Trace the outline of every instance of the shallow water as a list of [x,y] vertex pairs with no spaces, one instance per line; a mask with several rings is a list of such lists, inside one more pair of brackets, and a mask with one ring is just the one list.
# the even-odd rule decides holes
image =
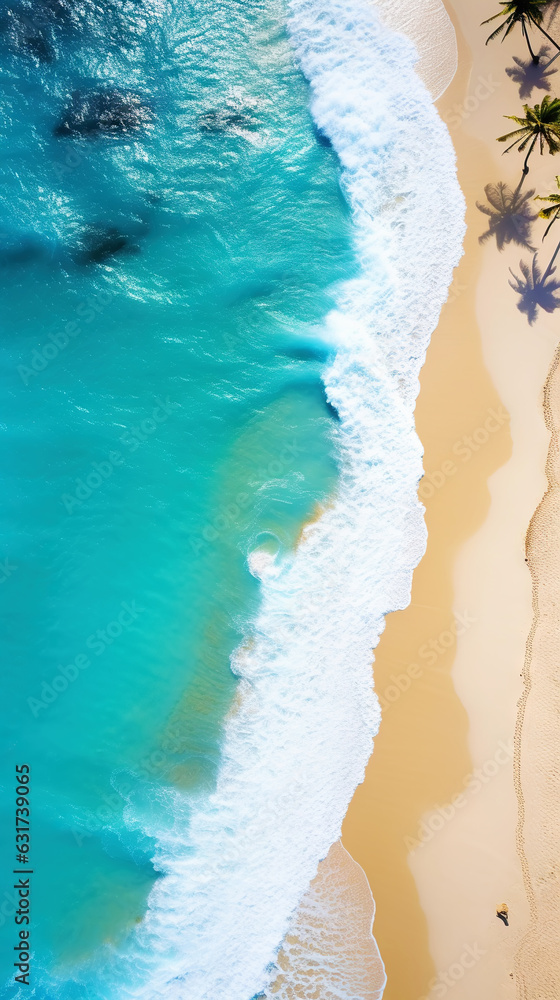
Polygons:
[[[2,269],[3,493],[0,552],[13,567],[0,589],[8,674],[2,768],[4,831],[12,830],[11,779],[16,762],[32,767],[33,977],[37,997],[180,996],[247,1000],[265,986],[291,913],[333,840],[371,748],[379,713],[371,691],[370,660],[386,611],[407,602],[411,571],[424,545],[422,513],[415,495],[422,459],[412,420],[418,369],[459,252],[462,210],[449,140],[413,70],[413,48],[381,27],[369,4],[293,2],[290,15],[283,2],[150,4],[132,1],[98,10],[87,2],[15,32],[12,14],[2,20]],[[54,134],[66,111],[99,88],[135,92],[145,113],[137,127]],[[8,899],[0,932],[3,975],[11,977],[12,915]],[[304,524],[323,507],[326,513],[295,547]],[[2,833],[2,857],[13,857],[12,834]],[[446,235],[441,242],[435,210],[446,212]]]

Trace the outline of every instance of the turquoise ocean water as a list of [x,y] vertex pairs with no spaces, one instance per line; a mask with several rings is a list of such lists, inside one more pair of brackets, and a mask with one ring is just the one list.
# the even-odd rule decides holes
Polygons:
[[[246,1000],[263,989],[281,930],[326,845],[308,838],[309,850],[281,908],[260,869],[286,815],[314,826],[296,805],[320,763],[331,783],[319,790],[343,811],[371,747],[377,719],[368,666],[384,612],[405,602],[411,569],[423,546],[421,511],[414,496],[422,462],[411,419],[417,372],[457,254],[460,226],[452,209],[428,304],[422,307],[420,284],[393,302],[398,254],[403,211],[365,238],[363,203],[372,195],[362,179],[377,179],[366,223],[409,192],[401,176],[387,191],[390,161],[397,155],[385,123],[392,100],[380,91],[390,60],[412,79],[415,54],[355,4],[347,70],[369,32],[379,63],[359,125],[348,114],[354,99],[367,97],[361,80],[333,91],[333,78],[315,79],[322,56],[334,50],[344,4],[298,4],[290,33],[284,0],[200,2],[21,0],[0,9],[1,192],[0,263],[2,392],[1,613],[5,685],[3,710],[0,958],[4,997],[19,996],[13,977],[14,769],[25,762],[31,768],[32,996],[43,998],[177,997]],[[330,675],[322,642],[361,667],[360,682],[336,680],[345,714],[332,730],[358,733],[355,762],[325,766],[330,743],[303,724],[306,709],[328,721],[321,685]],[[314,593],[311,577],[289,582],[299,565],[296,545],[305,522],[358,483],[358,492],[316,546],[326,556],[337,529],[344,548],[320,573],[325,589],[293,614],[287,601]],[[116,93],[139,113],[138,129],[72,135],[57,125],[85,98]],[[339,351],[347,330],[332,311],[353,291],[370,315],[392,318],[357,359]],[[415,77],[412,126],[431,129],[442,150],[431,168],[450,205],[456,193],[451,150],[425,92]],[[348,601],[363,616],[343,629],[333,609],[324,637],[320,618],[329,603],[343,609],[357,552],[372,572]],[[378,166],[359,161],[360,129],[367,134]],[[251,734],[270,699],[271,765],[267,765],[266,721]],[[247,914],[245,956],[229,930]],[[371,334],[353,305],[357,347]],[[388,251],[389,266],[373,261],[369,237]],[[299,763],[296,777],[280,761],[289,748]],[[269,930],[271,943],[258,944],[253,918]],[[217,901],[196,905],[214,878]],[[304,674],[274,673],[283,657]],[[276,722],[299,724],[273,743]],[[281,642],[268,633],[265,621],[284,624]],[[224,970],[208,942],[216,933]],[[357,516],[369,496],[370,523]],[[278,799],[266,809],[268,779]],[[431,218],[433,203],[411,205]],[[412,306],[417,339],[406,324]],[[299,641],[316,635],[312,653]],[[302,704],[283,703],[297,689]],[[271,683],[259,696],[256,676]]]
[[[131,3],[119,9],[78,8],[78,24],[54,24],[51,62],[39,61],[3,39],[2,152],[2,377],[4,404],[2,553],[16,568],[1,590],[9,705],[3,779],[9,789],[15,761],[32,766],[35,967],[71,962],[121,934],[143,914],[155,873],[151,839],[125,827],[122,816],[127,797],[153,801],[160,786],[210,787],[219,763],[221,722],[236,692],[229,659],[258,603],[257,582],[247,568],[246,553],[261,544],[290,549],[315,504],[328,496],[336,474],[329,413],[320,376],[327,350],[313,333],[332,304],[331,286],[352,272],[348,211],[339,192],[337,157],[314,135],[306,83],[294,65],[282,4],[186,4],[152,9]],[[147,134],[91,139],[52,136],[53,126],[83,80],[137,88],[154,113]],[[92,228],[118,230],[130,243],[101,263],[82,263],[78,249]],[[9,798],[3,858],[12,854],[11,802]]]

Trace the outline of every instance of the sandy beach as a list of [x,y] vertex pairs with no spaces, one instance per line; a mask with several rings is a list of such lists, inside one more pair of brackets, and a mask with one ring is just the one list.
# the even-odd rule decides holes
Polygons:
[[[496,11],[484,0],[455,0],[447,6],[457,34],[460,68],[437,105],[456,146],[460,182],[467,201],[465,253],[428,353],[416,413],[418,432],[424,446],[426,475],[420,487],[428,530],[427,551],[414,576],[411,606],[390,616],[375,657],[375,683],[383,708],[383,722],[365,780],[355,794],[343,830],[343,844],[366,873],[377,905],[374,932],[387,970],[386,1000],[417,1000],[445,995],[451,988],[455,999],[558,997],[557,981],[550,970],[541,971],[538,993],[527,970],[534,961],[534,935],[526,940],[520,960],[515,958],[530,925],[530,869],[542,877],[555,842],[552,828],[545,849],[535,849],[542,812],[552,794],[539,744],[540,700],[550,698],[553,659],[550,636],[536,630],[550,673],[528,700],[523,731],[516,725],[522,696],[530,687],[531,656],[525,665],[526,644],[533,622],[532,578],[526,560],[525,541],[529,523],[547,488],[545,470],[550,436],[544,420],[543,390],[556,348],[558,318],[542,312],[533,328],[518,309],[508,270],[531,258],[530,252],[512,244],[499,254],[494,240],[478,244],[489,220],[475,204],[485,201],[484,185],[503,181],[514,189],[521,173],[521,156],[515,150],[505,156],[495,138],[509,130],[503,114],[520,114],[523,101],[541,101],[542,89],[521,100],[518,83],[505,73],[515,56],[527,62],[526,47],[520,33],[486,47],[487,29],[479,23]],[[534,155],[526,187],[544,195],[552,191],[560,163]],[[518,809],[514,763],[519,794],[528,788],[534,806],[529,825],[517,834]],[[555,889],[549,878],[539,920],[545,927]],[[557,486],[550,492],[544,520],[558,517]],[[548,750],[552,756],[556,705],[548,707]],[[539,961],[550,966],[555,946],[549,933]],[[495,914],[504,902],[510,911],[508,928]],[[551,561],[550,545],[540,545],[539,559]],[[532,239],[540,243],[545,224],[537,222]],[[528,549],[529,565],[536,575],[538,558]],[[558,483],[556,465],[548,463],[552,484]],[[542,601],[554,601],[555,592],[545,588]],[[532,899],[532,917],[537,920],[538,904]],[[540,528],[536,517],[530,544]]]
[[547,468],[549,488],[532,521],[527,538],[528,560],[534,582],[534,620],[528,644],[524,675],[524,690],[520,705],[516,735],[519,754],[516,778],[520,804],[519,847],[532,919],[531,925],[516,956],[521,999],[528,1000],[533,996],[556,997],[560,994],[560,932],[559,909],[560,891],[558,865],[560,810],[558,792],[559,754],[558,734],[560,709],[557,675],[558,625],[558,542],[560,538],[560,513],[558,489],[560,482],[558,462],[560,419],[560,356],[557,351],[545,391],[545,416],[551,439]]
[[70,0],[14,0],[0,18],[0,60],[11,83],[3,94],[1,275],[4,484],[0,552],[5,658],[5,884],[0,916],[2,994],[116,1000],[560,1000],[559,728],[560,475],[560,280],[538,301],[539,272],[550,276],[560,221],[545,244],[535,196],[554,192],[560,158],[535,153],[523,177],[523,155],[495,142],[514,125],[504,118],[560,89],[560,65],[532,64],[521,32],[485,46],[500,0],[292,0],[288,3],[75,4]]

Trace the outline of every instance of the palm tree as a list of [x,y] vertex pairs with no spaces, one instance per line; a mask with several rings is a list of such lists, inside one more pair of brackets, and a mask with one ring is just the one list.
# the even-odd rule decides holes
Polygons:
[[554,154],[560,150],[560,99],[556,98],[551,99],[548,95],[543,98],[541,105],[537,104],[532,108],[528,105],[524,105],[525,117],[511,116],[503,116],[519,124],[519,128],[505,135],[498,138],[498,142],[507,142],[510,138],[514,140],[505,152],[517,147],[521,153],[529,146],[524,163],[522,178],[518,189],[529,170],[528,161],[538,141],[542,155],[547,147],[550,153]]
[[544,34],[555,47],[560,51],[560,46],[546,31],[542,26],[545,11],[550,4],[550,0],[501,0],[501,5],[504,9],[482,23],[487,24],[502,16],[506,19],[488,37],[486,44],[503,33],[502,42],[518,23],[520,24],[534,64],[539,64],[540,58],[533,50],[529,38],[528,25],[535,27]]
[[[546,201],[551,203],[550,207],[543,209],[539,214],[542,218],[549,220],[549,224],[544,234],[543,239],[547,236],[552,226],[560,217],[560,194],[553,194],[548,196],[538,197],[537,200]],[[551,273],[557,256],[560,250],[560,243],[559,243],[547,268],[545,273],[545,277]],[[556,181],[560,192],[560,176],[556,176]]]
[[[537,196],[536,200],[544,201],[552,203],[549,207],[540,211],[539,215],[540,217],[551,221],[545,232],[543,239],[547,236],[551,227],[560,217],[560,194],[554,193],[548,196]],[[557,185],[560,191],[560,176],[556,176]]]

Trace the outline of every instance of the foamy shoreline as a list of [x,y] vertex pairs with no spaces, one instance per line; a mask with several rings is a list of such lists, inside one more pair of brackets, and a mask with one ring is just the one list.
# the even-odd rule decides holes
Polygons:
[[[494,243],[481,248],[476,240],[488,221],[475,205],[484,199],[484,184],[502,180],[514,187],[521,167],[516,153],[503,157],[495,138],[504,131],[502,114],[518,114],[523,100],[505,71],[514,56],[526,58],[521,35],[487,47],[481,21],[492,13],[486,0],[453,0],[448,5],[459,35],[459,73],[438,105],[458,151],[460,181],[468,203],[466,255],[456,273],[450,297],[428,353],[417,411],[417,427],[426,450],[425,466],[436,485],[427,497],[428,551],[414,575],[412,608],[390,618],[375,659],[376,686],[391,691],[400,677],[403,690],[384,716],[365,784],[357,791],[344,827],[343,842],[367,872],[377,904],[375,931],[389,976],[384,1000],[413,1000],[444,995],[452,986],[455,1000],[524,998],[558,997],[557,922],[551,906],[557,886],[543,878],[552,863],[553,841],[540,846],[540,826],[550,809],[552,787],[545,782],[545,760],[556,763],[553,735],[558,709],[551,700],[555,627],[549,632],[536,604],[535,635],[540,631],[540,648],[530,645],[525,669],[525,645],[533,623],[531,579],[525,563],[525,533],[547,487],[544,473],[550,439],[543,419],[542,392],[558,338],[558,318],[542,314],[533,329],[518,311],[507,273],[529,254],[511,246],[500,256]],[[548,465],[551,489],[532,523],[527,552],[535,578],[535,595],[547,610],[556,599],[554,558],[541,540],[558,526],[556,469],[551,456]],[[525,719],[523,743],[517,731],[516,758],[532,808],[516,842],[518,814],[511,759],[498,763],[497,748],[513,746],[523,674],[534,705]],[[499,432],[489,435],[465,466],[446,476],[456,443],[482,429],[488,408],[504,407],[510,417]],[[453,612],[465,615],[470,623],[457,638],[456,648],[442,649],[432,666],[418,658],[424,642],[438,643],[453,623]],[[527,184],[542,194],[552,189],[557,166],[549,157],[535,157]],[[540,913],[533,898],[534,931],[525,939],[531,921],[526,888],[531,888],[530,866],[537,878]],[[557,426],[557,373],[548,381],[549,425]],[[502,901],[509,905],[508,929],[495,916]],[[464,794],[472,774],[480,774],[476,794]],[[387,918],[395,897],[400,901],[399,921]],[[548,734],[544,758],[539,731]],[[419,661],[421,669],[412,676],[407,667]],[[524,849],[525,886],[518,844]],[[535,692],[534,671],[544,678]],[[542,92],[535,91],[529,103],[541,100]]]
[[[371,682],[371,649],[377,645],[387,611],[407,605],[413,569],[423,553],[426,533],[416,488],[421,474],[421,448],[412,419],[420,369],[462,246],[464,203],[456,179],[452,143],[415,71],[411,42],[384,27],[367,1],[355,0],[291,0],[289,29],[298,62],[310,83],[312,117],[339,157],[343,192],[352,210],[356,255],[362,266],[359,276],[338,289],[337,306],[325,320],[324,338],[337,352],[323,376],[327,397],[340,415],[335,431],[341,467],[336,500],[304,533],[295,552],[252,568],[261,574],[261,603],[246,640],[232,655],[232,668],[240,680],[240,700],[226,723],[216,789],[193,804],[178,794],[172,805],[177,828],[157,830],[154,863],[165,874],[152,888],[145,918],[134,934],[126,971],[139,997],[175,998],[182,987],[190,997],[241,1000],[268,990],[279,945],[321,862],[338,839],[349,798],[363,776],[380,717]],[[446,215],[445,232],[440,234],[437,219],[443,204]],[[143,981],[136,987],[139,962]],[[347,1000],[358,1000],[353,987]]]
[[[354,1000],[379,1000],[386,980],[383,962],[372,934],[372,922],[375,906],[364,872],[339,845],[334,845],[328,856],[320,865],[318,875],[292,919],[286,944],[278,958],[279,974],[267,995],[307,997],[307,989],[318,988],[321,996],[350,997]],[[440,0],[425,0],[423,7],[405,0],[398,5],[377,0],[383,22],[392,30],[406,35],[418,43],[421,59],[416,68],[434,98],[447,87],[455,72],[457,63],[454,30]],[[439,45],[433,45],[433,31],[439,32]],[[317,122],[321,128],[328,127],[327,119]],[[315,114],[324,110],[315,101]],[[345,914],[338,912],[344,901]],[[352,916],[347,912],[350,901],[352,905]],[[307,527],[301,535],[305,539]]]

